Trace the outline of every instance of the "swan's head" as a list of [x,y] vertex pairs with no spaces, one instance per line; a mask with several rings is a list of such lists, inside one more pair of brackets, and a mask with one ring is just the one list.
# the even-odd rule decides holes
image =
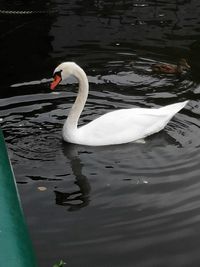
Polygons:
[[74,74],[74,70],[78,67],[76,63],[72,62],[64,62],[57,66],[53,73],[53,79],[54,79],[50,86],[50,87],[53,91],[59,83],[63,80],[65,80],[70,76]]

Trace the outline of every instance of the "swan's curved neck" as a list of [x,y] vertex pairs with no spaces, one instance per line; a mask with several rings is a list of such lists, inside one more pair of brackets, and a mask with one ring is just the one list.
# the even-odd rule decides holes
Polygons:
[[87,77],[84,71],[78,66],[75,67],[73,71],[73,76],[78,79],[79,85],[78,94],[76,98],[75,102],[72,107],[70,111],[67,119],[64,125],[64,129],[63,130],[68,133],[71,134],[77,129],[78,123],[79,118],[86,102],[88,96],[88,92],[89,86]]

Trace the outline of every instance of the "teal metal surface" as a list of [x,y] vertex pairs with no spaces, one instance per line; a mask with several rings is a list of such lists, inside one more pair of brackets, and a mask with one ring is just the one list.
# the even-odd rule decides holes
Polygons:
[[2,132],[0,129],[0,267],[34,267],[38,266],[36,260],[26,224],[24,218],[23,212],[21,207],[14,176],[10,162],[8,157],[7,150]]

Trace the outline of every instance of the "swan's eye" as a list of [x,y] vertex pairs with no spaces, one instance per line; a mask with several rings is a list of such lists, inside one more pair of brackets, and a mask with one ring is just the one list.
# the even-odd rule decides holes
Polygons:
[[58,76],[62,79],[61,72],[62,74],[62,70],[58,71],[56,71],[53,76],[54,79],[57,75]]

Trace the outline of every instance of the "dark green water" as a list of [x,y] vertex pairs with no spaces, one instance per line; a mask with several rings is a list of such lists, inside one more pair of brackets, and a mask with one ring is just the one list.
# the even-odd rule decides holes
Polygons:
[[[66,1],[59,0],[46,3],[33,1],[3,1],[0,9],[33,10],[57,10],[58,13],[50,15],[0,15],[0,36],[1,82],[0,115],[3,119],[2,125],[14,170],[23,206],[40,266],[50,267],[62,258],[70,267],[153,267],[157,266],[196,267],[200,265],[199,247],[200,243],[200,191],[199,172],[200,135],[199,66],[199,45],[200,35],[199,2],[195,1]],[[90,94],[80,121],[81,124],[86,123],[98,116],[114,109],[130,107],[156,107],[190,99],[188,106],[174,117],[164,130],[146,139],[146,144],[129,144],[111,147],[87,147],[67,144],[62,141],[61,134],[62,126],[76,95],[76,84],[61,85],[54,94],[49,89],[49,80],[56,65],[63,61],[74,61],[81,65],[88,75],[90,83]],[[192,68],[191,72],[180,77],[153,74],[150,67],[152,63],[161,62],[176,63],[180,57],[186,57]],[[40,191],[38,187],[45,187],[46,191]]]

